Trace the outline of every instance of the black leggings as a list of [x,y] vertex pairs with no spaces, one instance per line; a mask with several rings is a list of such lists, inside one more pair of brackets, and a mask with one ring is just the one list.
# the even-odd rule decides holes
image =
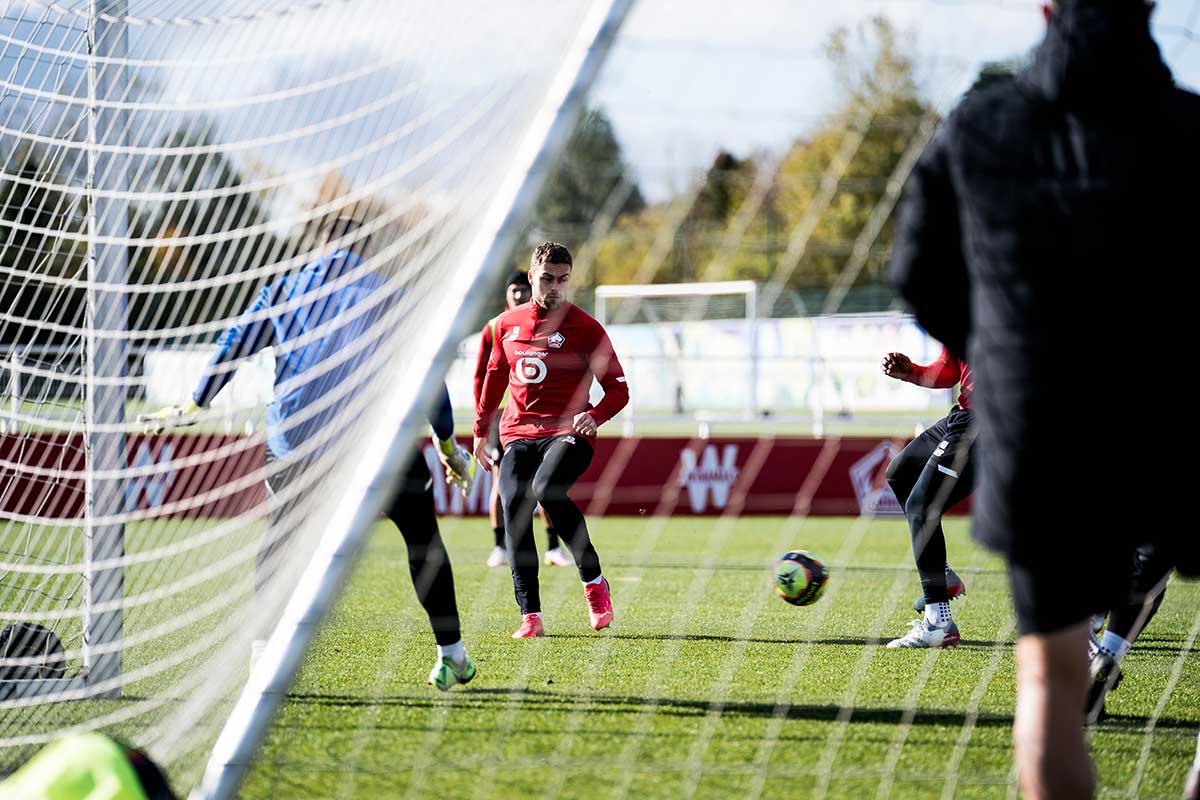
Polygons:
[[1165,580],[1174,567],[1173,559],[1164,549],[1153,544],[1139,546],[1134,554],[1130,591],[1126,603],[1113,608],[1110,613],[1107,629],[1132,643],[1157,612],[1165,595]]
[[[432,477],[421,451],[415,451],[413,459],[401,479],[392,500],[385,513],[397,526],[407,546],[410,573],[419,600],[427,613],[437,644],[450,645],[462,639],[453,576],[449,557],[439,533],[432,490]],[[270,531],[261,541],[256,560],[255,581],[256,592],[262,590],[276,568],[276,563],[291,536],[291,528],[279,524],[288,509],[287,505],[272,503]],[[303,464],[294,464],[271,476],[267,483],[268,493],[272,496],[282,492],[287,484],[299,477]]]
[[943,512],[968,496],[974,485],[973,455],[974,433],[971,411],[955,407],[947,416],[940,420],[907,445],[888,467],[887,480],[903,509],[910,528],[913,552],[927,603],[944,602],[948,600],[945,566],[947,562],[945,539],[941,523]]
[[593,456],[593,447],[584,437],[572,434],[537,440],[525,439],[512,442],[505,448],[499,466],[499,482],[506,532],[506,541],[517,603],[524,615],[541,611],[538,577],[539,560],[532,532],[532,518],[535,505],[540,503],[560,538],[572,552],[581,578],[585,583],[601,575],[599,558],[591,542],[582,512],[568,494],[570,488],[586,470]]

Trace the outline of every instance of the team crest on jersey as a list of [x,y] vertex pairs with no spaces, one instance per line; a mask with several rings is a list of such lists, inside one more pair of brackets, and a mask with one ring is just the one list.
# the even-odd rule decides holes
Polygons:
[[561,349],[565,343],[566,339],[561,333],[556,331],[547,337],[547,344],[550,348]]

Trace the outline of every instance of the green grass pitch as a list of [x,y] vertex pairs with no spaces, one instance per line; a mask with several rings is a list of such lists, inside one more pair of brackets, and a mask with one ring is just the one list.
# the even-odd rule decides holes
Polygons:
[[[547,638],[519,642],[508,637],[519,621],[507,570],[483,567],[491,536],[484,521],[447,519],[442,523],[454,565],[465,639],[480,668],[475,682],[442,695],[423,683],[434,658],[432,637],[411,587],[402,539],[389,524],[380,524],[343,598],[318,639],[242,793],[244,798],[741,798],[1005,798],[1017,796],[1010,787],[1014,636],[1001,563],[970,542],[962,519],[946,526],[951,561],[968,582],[968,595],[953,605],[964,643],[952,651],[887,651],[882,644],[905,630],[918,587],[904,524],[896,520],[746,518],[741,520],[609,518],[589,522],[613,591],[616,619],[610,631],[591,632],[575,571],[542,567]],[[1200,713],[1200,654],[1192,648],[1200,618],[1200,586],[1174,581],[1160,613],[1127,660],[1127,680],[1109,699],[1110,719],[1091,732],[1103,797],[1177,797],[1195,750]],[[821,601],[805,609],[788,606],[770,592],[772,559],[794,546],[812,550],[831,564],[831,580]]]

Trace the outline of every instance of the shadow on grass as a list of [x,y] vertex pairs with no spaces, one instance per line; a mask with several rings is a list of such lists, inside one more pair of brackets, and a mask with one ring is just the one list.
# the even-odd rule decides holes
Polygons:
[[[636,566],[643,569],[727,572],[753,572],[769,575],[771,571],[771,561],[765,561],[758,563],[734,563],[724,562],[708,564],[692,560],[670,560],[658,559],[633,562],[628,560],[613,560],[614,565],[623,567]],[[903,564],[839,564],[830,566],[832,571],[838,573],[880,573],[913,572],[915,578],[915,570],[911,563]],[[1003,567],[956,568],[957,572],[964,575],[989,575],[1002,576],[1006,574]],[[916,587],[919,592],[920,586],[917,582]]]
[[[891,638],[869,637],[845,637],[814,639],[794,638],[745,637],[709,634],[681,634],[573,633],[554,633],[548,638],[583,639],[596,639],[599,635],[620,640],[643,641],[697,641],[734,642],[800,645],[804,644],[850,646],[860,647],[868,645],[885,646]],[[991,649],[998,644],[992,641],[963,639],[958,646],[971,649]],[[999,647],[1011,649],[1013,642],[1001,642]]]
[[[650,705],[656,714],[681,717],[702,716],[717,708],[723,717],[769,718],[773,717],[814,722],[831,722],[838,719],[844,710],[838,705],[793,704],[778,706],[770,703],[734,702],[715,704],[708,701],[682,698],[652,698],[599,694],[583,696],[538,689],[471,687],[450,695],[360,697],[351,695],[289,694],[288,703],[295,706],[344,707],[400,707],[416,709],[431,709],[452,702],[456,708],[498,713],[509,708],[547,713],[641,714]],[[980,727],[1011,727],[1012,714],[986,712],[970,715],[963,711],[944,709],[917,709],[912,723],[916,725],[960,727],[969,721]],[[854,709],[849,719],[851,723],[898,725],[906,715],[906,709],[862,706]],[[1112,716],[1102,724],[1101,729],[1144,729],[1151,718],[1139,716]],[[1159,728],[1195,730],[1196,720],[1159,717],[1155,724]]]
[[1181,638],[1167,638],[1142,636],[1137,639],[1133,646],[1133,652],[1148,652],[1167,653],[1175,655],[1184,650],[1185,640]]

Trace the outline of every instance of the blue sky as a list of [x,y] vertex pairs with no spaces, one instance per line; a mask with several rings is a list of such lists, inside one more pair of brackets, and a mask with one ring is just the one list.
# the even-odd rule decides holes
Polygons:
[[[985,62],[1020,54],[1039,41],[1044,30],[1039,4],[1025,0],[802,0],[739,0],[641,0],[630,15],[595,96],[611,114],[630,161],[651,197],[683,186],[722,146],[742,155],[761,148],[780,149],[837,104],[833,80],[820,48],[835,27],[854,25],[879,13],[890,17],[906,35],[917,58],[924,90],[940,107],[949,108]],[[1179,83],[1200,87],[1200,41],[1193,42],[1179,31],[1200,28],[1200,1],[1162,0],[1152,16],[1156,35]]]
[[[204,108],[217,125],[212,135],[224,142],[249,140],[267,130],[297,129],[395,96],[401,100],[337,128],[258,149],[231,148],[244,167],[300,177],[274,199],[284,217],[310,199],[320,181],[319,169],[336,154],[359,147],[450,96],[455,100],[422,134],[431,140],[479,102],[479,92],[507,85],[522,89],[521,70],[553,56],[560,40],[571,16],[586,4],[561,0],[455,0],[449,3],[402,3],[395,0],[324,0],[323,6],[250,24],[182,27],[131,26],[134,58],[172,61],[140,68],[165,103]],[[687,0],[639,0],[630,15],[592,98],[610,112],[632,169],[647,196],[657,200],[689,185],[722,147],[742,155],[765,149],[780,151],[837,107],[837,93],[822,47],[835,27],[856,25],[879,13],[888,16],[903,31],[918,64],[922,89],[946,110],[985,62],[1021,54],[1041,38],[1043,26],[1038,4],[1029,0]],[[1162,0],[1152,19],[1163,50],[1180,83],[1200,87],[1200,45],[1182,32],[1200,29],[1200,0]],[[234,15],[254,9],[309,8],[292,0],[128,0],[131,15]],[[265,106],[237,102],[363,70],[369,77]],[[364,159],[349,178],[363,182],[387,173],[396,153]],[[31,20],[54,15],[43,0],[7,0],[5,11]],[[11,65],[24,51],[10,40],[0,53],[0,64]],[[427,84],[415,96],[404,95],[404,86],[416,74]],[[0,32],[19,37],[33,28],[4,21]],[[32,87],[46,84],[36,72],[9,79]],[[140,129],[149,137],[162,128],[148,116]],[[58,0],[58,6],[85,8],[85,0]],[[11,128],[21,128],[24,115],[4,116]]]

